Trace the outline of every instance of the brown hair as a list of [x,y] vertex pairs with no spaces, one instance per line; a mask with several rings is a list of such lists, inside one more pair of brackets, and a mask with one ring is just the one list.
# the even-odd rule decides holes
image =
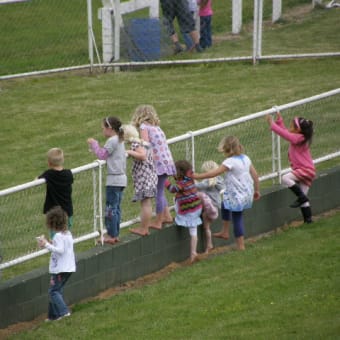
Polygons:
[[112,116],[111,116],[103,119],[103,123],[104,127],[109,128],[110,128],[116,132],[119,138],[119,139],[121,143],[124,139],[124,131],[122,127],[122,124],[119,118]]
[[176,170],[176,179],[180,179],[184,177],[184,176],[191,177],[192,170],[192,166],[191,163],[186,160],[180,160],[175,162]]
[[68,218],[66,213],[60,206],[56,206],[52,208],[46,213],[46,224],[49,229],[56,231],[66,231],[67,229]]

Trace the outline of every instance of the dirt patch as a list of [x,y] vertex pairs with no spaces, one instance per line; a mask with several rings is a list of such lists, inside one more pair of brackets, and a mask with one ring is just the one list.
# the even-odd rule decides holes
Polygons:
[[[119,286],[110,288],[100,293],[96,296],[82,301],[82,302],[91,301],[98,301],[106,299],[116,294],[120,294],[126,291],[142,287],[146,285],[154,284],[160,280],[165,278],[177,269],[196,264],[191,264],[188,260],[180,263],[172,263],[160,270],[154,273],[146,275],[135,280],[127,282]],[[6,339],[8,336],[16,334],[26,330],[33,329],[40,325],[47,316],[44,314],[33,320],[28,322],[23,322],[12,325],[4,329],[0,329],[0,339]],[[281,233],[290,228],[297,228],[304,224],[300,221],[294,221],[291,223],[283,226],[267,233],[246,239],[246,245],[254,243],[264,238],[267,238],[275,234]],[[214,249],[208,254],[199,254],[198,261],[202,261],[212,256],[223,254],[233,251],[237,248],[233,245],[223,246]],[[330,217],[334,215],[340,211],[340,207],[313,217],[314,221]]]

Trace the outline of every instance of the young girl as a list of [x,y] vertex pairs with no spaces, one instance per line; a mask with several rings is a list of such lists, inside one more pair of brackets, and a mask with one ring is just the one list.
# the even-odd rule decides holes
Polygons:
[[302,215],[305,223],[312,223],[312,214],[309,200],[307,196],[308,192],[316,173],[311,154],[310,149],[313,133],[313,122],[309,120],[300,117],[296,117],[291,121],[289,130],[285,126],[281,114],[277,111],[275,123],[269,114],[266,118],[271,130],[289,142],[288,157],[292,171],[282,176],[282,182],[297,196],[297,200],[289,206],[293,208],[301,207]]
[[154,165],[152,155],[152,151],[149,144],[140,139],[137,129],[132,125],[123,125],[124,135],[124,139],[126,143],[130,144],[131,149],[127,150],[127,154],[134,158],[133,162],[132,175],[134,184],[135,194],[133,198],[133,202],[140,201],[141,205],[141,223],[140,228],[130,229],[131,232],[142,236],[149,235],[149,230],[152,214],[152,198],[156,196],[157,192],[157,174]]
[[[207,179],[196,183],[196,186],[199,192],[197,193],[199,194],[203,204],[203,211],[202,215],[203,219],[203,225],[205,233],[206,239],[206,254],[213,248],[210,225],[218,216],[218,212],[220,208],[221,204],[221,192],[224,188],[223,181],[222,177],[218,176],[213,178]],[[203,163],[201,168],[203,172],[205,172],[216,169],[218,168],[218,164],[211,160],[210,160]]]
[[126,157],[123,134],[124,135],[121,121],[115,117],[105,117],[102,122],[102,128],[104,136],[108,138],[104,146],[105,147],[100,147],[98,142],[94,138],[89,138],[87,141],[92,152],[95,153],[99,160],[106,160],[107,167],[106,190],[106,198],[105,221],[108,236],[104,238],[104,242],[111,244],[113,244],[119,241],[119,237],[121,216],[121,202],[123,195],[123,191],[127,184],[126,167]]
[[162,229],[162,223],[171,223],[173,219],[170,213],[167,200],[164,191],[164,185],[168,176],[172,176],[176,174],[176,170],[171,152],[168,146],[164,132],[160,127],[160,121],[154,107],[150,105],[141,105],[136,108],[132,118],[132,124],[139,130],[141,139],[149,143],[150,143],[152,150],[154,163],[158,177],[156,203],[156,220],[150,227],[157,229]]
[[70,312],[64,300],[63,293],[64,287],[72,273],[76,271],[76,268],[72,234],[67,228],[68,221],[66,212],[58,205],[47,212],[46,217],[46,221],[47,227],[55,233],[52,244],[47,241],[44,236],[38,237],[38,243],[40,247],[44,247],[51,252],[49,267],[49,271],[51,275],[50,284],[48,291],[49,296],[48,315],[48,319],[45,321],[51,321],[58,320],[64,317],[70,316]]
[[224,182],[224,189],[223,198],[221,206],[221,212],[223,223],[223,227],[221,231],[213,236],[225,239],[229,239],[229,222],[232,218],[237,247],[240,251],[245,249],[244,240],[244,233],[243,210],[251,207],[254,198],[256,200],[260,198],[259,187],[259,182],[257,173],[248,156],[243,153],[243,147],[240,143],[237,137],[231,136],[227,136],[222,139],[217,150],[222,153],[227,157],[218,168],[199,174],[194,174],[194,179],[212,178],[225,173]]
[[212,8],[212,0],[198,0],[199,7],[200,27],[200,46],[204,49],[212,46],[212,31],[211,27],[213,11]]
[[202,212],[202,204],[200,198],[198,197],[197,190],[192,175],[192,166],[187,160],[180,160],[175,163],[177,173],[175,177],[176,181],[176,185],[172,185],[169,180],[166,180],[165,185],[168,190],[172,193],[175,193],[175,206],[176,214],[175,221],[177,225],[189,228],[190,238],[191,236],[190,249],[190,261],[193,262],[197,259],[197,226],[201,225],[202,223],[200,216]]

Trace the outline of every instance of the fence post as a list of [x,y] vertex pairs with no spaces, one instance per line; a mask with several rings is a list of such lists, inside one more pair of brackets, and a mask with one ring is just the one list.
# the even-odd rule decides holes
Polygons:
[[282,0],[273,0],[272,7],[272,22],[274,23],[281,18],[282,10]]
[[232,33],[235,34],[239,34],[241,30],[242,24],[242,0],[233,0],[232,3]]
[[254,0],[254,18],[253,39],[253,64],[257,64],[257,59],[261,56],[262,52],[262,29],[263,7],[263,0]]

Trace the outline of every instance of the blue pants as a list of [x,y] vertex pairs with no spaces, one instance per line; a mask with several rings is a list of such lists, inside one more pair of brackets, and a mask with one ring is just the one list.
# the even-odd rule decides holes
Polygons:
[[212,34],[211,25],[212,17],[210,16],[201,16],[200,19],[200,46],[203,48],[211,47],[212,45]]
[[64,287],[66,283],[70,277],[72,273],[68,272],[66,273],[51,274],[50,285],[48,290],[49,298],[48,313],[48,317],[50,320],[54,320],[65,315],[70,312],[67,306],[64,301],[63,294]]
[[225,209],[223,204],[222,202],[221,209],[221,216],[223,221],[228,221],[232,220],[233,224],[233,226],[234,236],[237,238],[243,236],[244,236],[244,231],[243,212],[241,211],[237,212],[228,210],[229,209]]
[[105,220],[105,224],[107,231],[108,235],[112,237],[118,237],[120,232],[121,212],[121,207],[120,207],[123,194],[124,187],[106,186],[106,197]]

